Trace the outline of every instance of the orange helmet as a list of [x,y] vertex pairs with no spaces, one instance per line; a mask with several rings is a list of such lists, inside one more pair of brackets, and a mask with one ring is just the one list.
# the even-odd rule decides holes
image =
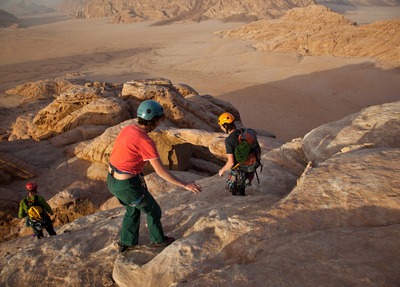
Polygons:
[[229,113],[224,113],[222,114],[221,114],[218,120],[218,124],[220,125],[232,123],[235,120],[233,115]]

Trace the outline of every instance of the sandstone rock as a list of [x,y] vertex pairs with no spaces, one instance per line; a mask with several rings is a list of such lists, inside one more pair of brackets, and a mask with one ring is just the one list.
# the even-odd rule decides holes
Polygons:
[[283,144],[283,145],[268,152],[262,156],[263,169],[258,171],[259,180],[264,184],[260,185],[255,185],[254,188],[263,193],[274,194],[281,196],[285,195],[291,192],[296,185],[298,180],[303,173],[307,165],[307,160],[302,149],[302,139],[294,139],[293,141]]
[[18,157],[14,155],[6,150],[0,150],[0,168],[2,172],[0,174],[0,184],[7,184],[11,183],[13,179],[31,179],[40,174],[44,172],[44,170],[28,162],[23,157]]
[[192,158],[190,160],[191,168],[192,170],[196,170],[198,172],[209,175],[213,175],[218,174],[219,169],[220,170],[223,165],[219,165],[211,161],[206,159]]
[[[141,252],[133,252],[124,258],[118,258],[115,263],[113,277],[120,286],[128,286],[128,274],[140,278],[145,274],[157,279],[153,283],[162,282],[170,284],[189,279],[198,281],[202,276],[195,270],[221,270],[227,268],[234,274],[247,274],[242,280],[257,280],[254,286],[263,286],[261,277],[265,269],[260,267],[258,272],[251,268],[263,264],[268,266],[271,261],[279,261],[282,256],[282,252],[272,252],[278,247],[284,249],[287,255],[292,248],[289,243],[297,240],[301,247],[298,256],[303,257],[311,251],[304,246],[311,242],[318,245],[335,232],[329,228],[345,227],[337,231],[334,241],[339,250],[339,238],[352,238],[351,243],[346,248],[346,252],[352,252],[350,246],[354,244],[359,246],[360,238],[352,237],[346,228],[363,227],[364,232],[354,231],[369,238],[369,234],[373,234],[372,227],[393,225],[383,233],[388,235],[389,247],[382,242],[378,243],[380,237],[373,237],[379,247],[372,248],[369,244],[357,251],[371,248],[378,253],[383,252],[388,255],[392,252],[398,253],[393,241],[399,231],[398,227],[400,210],[391,208],[399,205],[400,190],[392,188],[400,183],[396,175],[400,170],[400,165],[392,165],[392,160],[399,163],[400,149],[377,149],[365,151],[359,151],[337,156],[317,168],[311,170],[291,193],[278,203],[268,208],[263,219],[256,217],[249,221],[244,221],[245,213],[233,213],[237,217],[230,217],[231,223],[223,215],[228,211],[221,206],[212,210],[202,211],[205,216],[202,220],[196,221],[185,233],[185,238],[172,245],[158,256],[149,258],[144,263],[134,259],[141,256]],[[345,282],[355,282],[366,276],[374,281],[375,274],[385,282],[394,282],[392,277],[396,269],[386,270],[374,262],[373,275],[367,275],[365,270],[360,273],[352,273],[352,277],[345,279],[339,275]],[[329,253],[340,262],[350,260],[351,264],[341,264],[337,262],[333,264],[341,273],[355,266],[354,262],[371,262],[367,250],[365,255],[358,257],[333,252]],[[304,280],[318,282],[328,279],[334,281],[330,276],[311,276],[311,266],[306,265],[306,277],[298,276],[304,272],[287,269],[288,275],[300,285],[305,284]],[[314,263],[325,261],[320,249],[311,247],[314,257],[308,259],[314,262],[312,274],[319,274],[318,269],[325,274],[331,274],[324,267]],[[225,271],[216,273],[212,271],[206,274],[220,283],[226,276]],[[272,268],[273,277],[277,276],[278,269]],[[265,254],[275,254],[267,260]],[[246,202],[250,204],[255,199],[250,198]],[[258,208],[267,203],[258,202]],[[230,269],[234,264],[240,270]],[[208,262],[209,255],[215,259]],[[356,162],[360,168],[354,169]],[[310,232],[303,238],[304,232]],[[296,259],[294,265],[300,264]],[[217,232],[222,228],[224,233]],[[166,270],[174,270],[173,274]],[[379,260],[386,261],[382,256]],[[208,243],[214,248],[208,248]],[[204,248],[194,248],[200,245]],[[327,245],[323,249],[329,249]],[[366,186],[370,187],[367,192]]]
[[338,121],[320,126],[305,135],[303,142],[303,150],[308,160],[317,163],[322,162],[341,150],[342,148],[353,145],[371,144],[375,147],[388,147],[395,148],[400,147],[400,102],[390,103],[366,108],[358,113],[350,115]]
[[245,26],[235,30],[227,32],[225,37],[230,37],[238,39],[257,41],[254,47],[260,50],[269,51],[294,52],[305,55],[331,55],[341,57],[365,57],[376,58],[390,65],[396,66],[400,65],[400,55],[399,50],[400,42],[400,19],[381,21],[371,24],[358,26],[354,23],[340,15],[325,7],[320,5],[312,5],[304,8],[294,8],[286,13],[282,18],[274,20],[265,20],[251,23]]
[[115,126],[109,128],[101,135],[95,139],[79,143],[79,144],[74,147],[72,152],[79,158],[94,163],[100,163],[107,164],[109,163],[109,159],[115,139],[123,127],[136,123],[137,121],[136,119],[132,119],[123,122]]
[[[207,147],[210,152],[207,159],[210,163],[209,173],[215,173],[215,166],[211,163],[223,165],[223,162],[211,158],[215,157],[221,159],[226,159],[225,146],[225,139],[227,135],[222,133],[211,133],[202,130],[180,129],[160,127],[160,131],[149,133],[150,137],[156,142],[160,155],[160,157],[164,164],[172,170],[189,170],[191,162],[190,157],[196,157],[189,145]],[[72,148],[68,153],[74,154],[79,158],[95,163],[108,164],[114,142],[120,130],[127,125],[134,124],[136,120],[129,120],[116,126],[109,128],[100,136],[90,141],[82,142]],[[284,143],[274,138],[264,137],[259,137],[260,145],[264,153],[280,146]],[[203,171],[208,169],[201,168]]]
[[33,124],[33,120],[36,114],[30,113],[19,116],[18,118],[17,118],[13,126],[12,132],[7,140],[11,141],[15,141],[21,139],[32,139],[32,135],[36,129],[35,125]]
[[111,18],[110,23],[130,23],[143,22],[149,19],[146,18],[138,15],[133,11],[131,10],[122,10],[114,15],[112,19]]
[[57,78],[53,80],[47,79],[49,80],[42,80],[35,82],[29,82],[18,86],[14,88],[7,91],[6,90],[6,94],[15,95],[21,95],[27,98],[32,98],[41,96],[44,97],[51,98],[55,97],[59,94],[63,93],[78,86],[67,80],[61,78]]
[[19,207],[20,197],[14,192],[6,188],[0,188],[0,208],[3,213],[8,214],[15,214],[15,209],[19,209]]
[[38,112],[31,121],[31,115],[24,115],[17,119],[17,123],[14,128],[9,140],[14,140],[22,138],[33,138],[37,140],[42,140],[47,139],[68,131],[82,125],[106,125],[111,126],[129,118],[128,106],[122,99],[115,97],[102,97],[101,89],[90,87],[78,88],[62,94],[55,99],[52,103]]
[[235,1],[214,2],[207,0],[203,0],[198,2],[176,1],[169,1],[165,0],[159,1],[151,0],[153,1],[114,0],[109,2],[110,4],[105,6],[101,0],[92,0],[83,2],[78,0],[69,0],[60,4],[59,11],[72,16],[81,18],[110,17],[114,16],[113,22],[119,19],[123,22],[128,18],[138,18],[152,20],[162,20],[159,24],[168,24],[174,22],[199,21],[211,19],[232,19],[236,21],[250,20],[268,18],[281,16],[287,10],[294,7],[303,7],[313,3],[310,1],[287,1],[283,0],[276,3],[269,1],[262,0],[254,1],[242,1],[239,3]]
[[186,97],[192,95],[198,95],[197,91],[196,91],[191,87],[185,84],[176,84],[175,87],[179,92],[182,96]]
[[109,126],[105,125],[83,125],[75,128],[50,139],[49,141],[53,146],[58,147],[63,147],[72,144],[87,140],[92,139],[102,134]]
[[[145,176],[146,184],[149,190],[153,196],[156,196],[164,194],[172,191],[178,188],[174,185],[166,181],[159,176],[155,173],[150,174]],[[201,179],[206,177],[201,175],[189,172],[179,171],[171,171],[172,175],[173,174],[184,181],[188,182],[200,180]]]
[[[44,280],[49,285],[110,285],[114,282],[120,286],[131,286],[133,277],[137,286],[168,286],[175,285],[190,286],[219,285],[242,286],[265,286],[265,274],[268,273],[268,284],[277,285],[352,286],[362,284],[369,286],[380,285],[395,286],[400,279],[398,272],[400,251],[398,244],[400,233],[400,148],[387,146],[362,148],[357,137],[350,136],[344,148],[354,146],[340,153],[332,152],[319,164],[306,166],[309,159],[304,157],[301,138],[288,143],[263,155],[264,172],[260,176],[260,184],[255,183],[246,189],[247,197],[230,196],[218,175],[196,180],[203,188],[202,194],[195,195],[185,189],[166,185],[156,176],[146,178],[163,211],[162,220],[165,233],[178,239],[165,249],[149,248],[149,233],[145,223],[140,228],[139,247],[117,256],[117,243],[125,209],[119,207],[86,216],[57,228],[58,235],[40,240],[40,245],[29,236],[1,243],[0,256],[6,260],[0,261],[0,280],[16,286],[22,286],[28,279],[31,284],[38,284]],[[366,126],[377,126],[377,132],[387,119],[391,118],[388,106],[384,108],[377,106],[383,117],[365,116]],[[66,197],[81,197],[80,193],[88,188],[77,181],[64,190],[69,192]],[[177,129],[168,136],[190,137],[187,132]],[[117,207],[117,202],[113,198],[102,203],[110,207]],[[356,114],[352,118],[360,127],[363,118]],[[352,127],[353,121],[347,121],[341,129]],[[99,194],[92,190],[93,201]],[[82,173],[70,164],[73,172]],[[32,264],[32,258],[42,259]],[[393,114],[397,116],[397,109],[392,109]]]
[[[372,0],[358,0],[354,1],[350,0],[345,0],[347,1],[342,1],[343,5],[348,5],[369,6],[379,6],[384,7],[393,6],[397,6],[397,4],[395,0],[378,0],[380,1]],[[325,0],[323,1],[318,1],[316,2],[323,3],[336,3],[336,1],[334,0]]]
[[171,122],[178,126],[185,128],[191,128],[211,131],[215,131],[218,129],[217,122],[217,116],[209,111],[206,107],[197,104],[184,97],[180,93],[172,84],[168,79],[155,79],[153,80],[137,81],[133,81],[125,83],[122,92],[122,96],[125,98],[132,96],[142,101],[149,100],[154,100],[158,102],[163,106],[165,115]]
[[103,125],[107,124],[112,126],[130,117],[126,103],[120,99],[116,98],[102,98],[99,94],[97,90],[89,89],[79,89],[72,92],[73,93],[62,94],[50,105],[46,108],[40,111],[36,116],[33,121],[38,130],[35,135],[35,138],[42,139],[65,132],[80,125],[95,124]]
[[7,12],[8,11],[0,10],[0,28],[10,27],[17,28],[22,27],[20,23],[19,19],[12,14]]
[[90,166],[87,170],[87,176],[89,179],[96,180],[106,181],[107,179],[108,170],[108,166],[99,163],[95,163],[91,165]]

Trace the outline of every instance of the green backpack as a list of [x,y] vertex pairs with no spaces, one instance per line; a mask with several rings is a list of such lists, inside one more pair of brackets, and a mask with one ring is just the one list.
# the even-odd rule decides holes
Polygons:
[[256,132],[251,129],[242,129],[241,133],[238,137],[239,145],[235,148],[234,155],[240,169],[247,172],[256,172],[257,168],[261,167],[262,171],[261,156],[261,148],[257,140]]

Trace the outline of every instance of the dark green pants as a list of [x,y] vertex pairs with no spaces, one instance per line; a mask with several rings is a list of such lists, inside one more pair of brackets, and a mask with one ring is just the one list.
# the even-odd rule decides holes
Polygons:
[[[108,187],[111,193],[118,198],[119,202],[126,207],[126,212],[123,219],[120,240],[121,244],[131,246],[138,244],[139,237],[140,217],[141,211],[147,215],[147,223],[149,230],[151,242],[160,242],[164,241],[164,236],[161,221],[161,208],[153,197],[148,191],[145,183],[143,177],[139,176],[124,180],[116,180],[109,172],[107,182]],[[141,202],[134,207],[129,205],[131,203],[139,199],[144,193],[144,196]]]

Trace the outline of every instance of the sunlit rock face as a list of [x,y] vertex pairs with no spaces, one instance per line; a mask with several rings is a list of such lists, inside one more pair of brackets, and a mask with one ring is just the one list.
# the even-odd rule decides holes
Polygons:
[[108,1],[109,5],[104,5],[104,1],[100,0],[81,1],[77,0],[65,0],[61,3],[59,11],[80,18],[113,17],[112,22],[127,23],[132,22],[151,21],[158,20],[162,23],[197,21],[213,19],[225,19],[231,21],[243,21],[247,22],[265,18],[269,19],[283,15],[285,11],[295,7],[303,7],[312,4],[312,1],[288,1],[284,0],[276,1],[256,0],[236,1],[232,0],[219,2],[215,2],[207,0],[197,1],[187,1],[179,0],[169,1],[165,0],[159,1],[152,0],[148,1],[118,0]]
[[231,38],[257,41],[253,45],[257,50],[266,51],[295,52],[304,55],[330,55],[340,57],[365,57],[376,58],[393,66],[400,66],[400,55],[398,47],[400,46],[400,20],[398,19],[383,21],[378,21],[371,24],[361,25],[357,25],[343,16],[321,5],[312,5],[304,8],[295,8],[288,11],[280,19],[256,21],[235,30],[227,31],[224,35]]
[[[341,120],[318,127],[305,136],[279,146],[262,155],[264,169],[252,186],[247,188],[245,197],[233,197],[224,189],[224,181],[217,175],[205,177],[179,171],[178,176],[194,180],[203,186],[203,192],[198,195],[166,183],[154,173],[145,177],[150,191],[155,196],[163,211],[162,223],[166,234],[177,238],[174,243],[164,249],[150,248],[148,228],[143,222],[140,231],[139,246],[122,254],[117,254],[117,246],[124,210],[112,196],[102,206],[101,211],[76,219],[57,228],[57,236],[45,238],[39,241],[29,236],[1,243],[1,280],[11,285],[21,286],[28,280],[31,284],[45,281],[50,285],[72,285],[131,286],[133,277],[137,286],[204,286],[204,282],[214,285],[250,286],[265,286],[265,275],[272,285],[311,285],[350,286],[365,282],[369,284],[394,286],[398,283],[400,220],[400,150],[397,144],[400,106],[400,101],[367,108]],[[49,200],[51,204],[65,206],[59,212],[61,221],[68,213],[65,204],[72,198],[82,196],[79,185],[71,186]],[[185,134],[186,129],[172,129],[159,134],[180,135],[180,140],[192,138],[191,133]],[[94,195],[98,199],[101,188]]]

